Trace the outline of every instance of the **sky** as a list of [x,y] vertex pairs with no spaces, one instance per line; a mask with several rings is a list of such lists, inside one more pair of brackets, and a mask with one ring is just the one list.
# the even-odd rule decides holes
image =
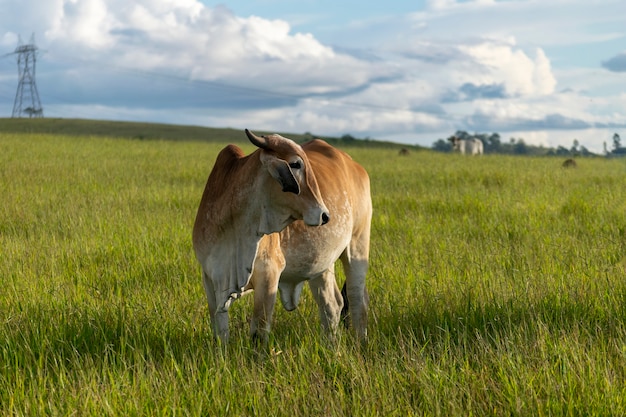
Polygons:
[[610,149],[615,132],[626,139],[626,0],[394,0],[365,2],[350,0],[233,0],[220,2],[208,0],[0,0],[0,117],[11,116],[18,82],[17,59],[13,52],[20,42],[28,44],[33,33],[37,48],[36,81],[45,117],[142,121],[278,132],[309,133],[319,136],[351,136],[427,146],[460,130],[475,133],[499,133],[503,141],[522,138],[527,144],[571,147],[575,140],[592,151],[602,152],[605,141]]

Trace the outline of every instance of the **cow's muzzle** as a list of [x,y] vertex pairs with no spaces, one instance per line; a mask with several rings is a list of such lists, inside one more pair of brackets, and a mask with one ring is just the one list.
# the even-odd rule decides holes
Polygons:
[[326,207],[310,211],[306,214],[305,214],[303,219],[306,225],[311,226],[319,226],[327,224],[330,220],[330,215]]

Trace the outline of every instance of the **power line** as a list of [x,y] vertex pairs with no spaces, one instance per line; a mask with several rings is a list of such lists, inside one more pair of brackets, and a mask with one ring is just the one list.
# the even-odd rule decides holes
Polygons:
[[246,94],[282,99],[287,99],[296,101],[309,100],[323,103],[338,107],[348,107],[391,112],[407,112],[417,114],[429,114],[424,112],[414,110],[410,108],[387,105],[381,105],[349,100],[333,99],[327,97],[332,94],[314,93],[297,94],[275,91],[259,88],[222,82],[188,78],[184,76],[154,71],[137,69],[123,66],[81,59],[77,59],[73,57],[63,57],[66,61],[70,60],[99,69],[107,68],[119,72],[127,73],[147,79],[159,79],[168,80],[176,82],[223,89]]

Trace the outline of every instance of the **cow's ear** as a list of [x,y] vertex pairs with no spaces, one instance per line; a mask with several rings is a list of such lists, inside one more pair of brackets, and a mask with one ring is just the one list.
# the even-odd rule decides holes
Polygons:
[[273,178],[278,181],[282,188],[282,192],[291,192],[297,195],[300,193],[300,187],[287,162],[281,159],[266,155],[263,159],[263,164],[267,167],[268,171]]
[[283,192],[291,192],[299,196],[300,190],[299,185],[286,161],[281,160],[277,159],[270,169],[270,174],[281,184]]

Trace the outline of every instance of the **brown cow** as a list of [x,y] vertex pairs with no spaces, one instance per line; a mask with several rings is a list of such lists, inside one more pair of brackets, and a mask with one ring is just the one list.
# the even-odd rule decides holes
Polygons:
[[577,166],[577,164],[575,160],[570,158],[568,159],[567,159],[562,163],[562,167],[565,168],[576,168]]
[[224,342],[228,340],[228,310],[232,302],[248,291],[254,290],[254,308],[250,335],[263,343],[267,342],[277,291],[285,308],[290,311],[297,307],[304,283],[308,282],[318,306],[322,326],[332,337],[337,329],[344,301],[335,280],[334,263],[341,258],[346,275],[346,290],[350,319],[359,339],[366,340],[367,310],[365,278],[368,267],[370,228],[372,212],[369,178],[365,170],[344,153],[317,139],[300,146],[280,135],[258,136],[246,130],[249,140],[260,148],[246,157],[236,145],[229,145],[219,154],[204,191],[193,230],[193,246],[203,272],[203,281],[215,336]]

